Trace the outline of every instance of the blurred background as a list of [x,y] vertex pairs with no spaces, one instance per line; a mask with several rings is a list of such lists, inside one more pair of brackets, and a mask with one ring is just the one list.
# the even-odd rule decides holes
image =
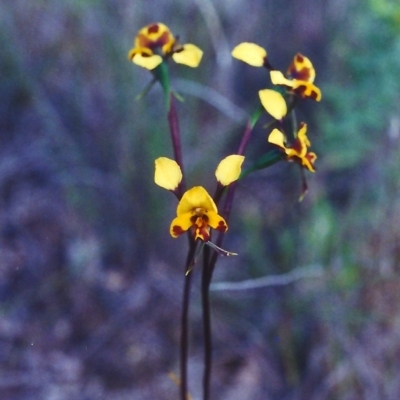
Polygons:
[[[267,87],[267,73],[230,58],[230,50],[241,41],[253,41],[267,48],[272,65],[284,71],[298,51],[311,58],[317,71],[316,83],[323,91],[322,103],[307,101],[298,108],[298,119],[308,123],[310,139],[318,156],[316,174],[307,174],[309,191],[302,203],[297,202],[302,188],[298,167],[283,162],[253,174],[239,184],[224,248],[239,253],[239,257],[219,260],[213,282],[235,282],[302,271],[302,277],[289,283],[242,290],[214,290],[212,296],[214,359],[212,399],[245,400],[399,399],[400,393],[400,115],[400,6],[397,0],[311,0],[307,1],[237,0],[150,1],[118,0],[5,0],[0,5],[0,394],[3,400],[177,399],[178,389],[167,373],[178,373],[179,326],[186,239],[174,240],[167,233],[177,205],[174,196],[153,184],[154,158],[172,155],[161,89],[155,87],[141,102],[134,99],[151,79],[151,74],[126,60],[137,30],[149,23],[162,20],[183,41],[197,44],[206,52],[198,70],[172,64],[173,87],[186,99],[179,106],[187,182],[214,190],[214,172],[219,160],[236,150],[248,116],[258,105],[257,90]],[[195,268],[191,310],[190,387],[194,399],[201,399],[202,345],[199,270]],[[256,127],[246,155],[251,160],[266,150],[266,117]]]

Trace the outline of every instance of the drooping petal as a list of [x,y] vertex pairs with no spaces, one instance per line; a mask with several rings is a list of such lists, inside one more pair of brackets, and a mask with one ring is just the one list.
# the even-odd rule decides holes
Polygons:
[[312,153],[308,153],[300,160],[302,161],[302,165],[306,168],[311,172],[315,172],[314,163],[317,158],[317,156],[315,153],[311,152]]
[[304,143],[304,146],[309,147],[311,146],[311,144],[308,138],[306,133],[307,131],[307,124],[303,123],[301,123],[300,128],[297,135],[298,139],[303,143]]
[[244,156],[238,155],[230,155],[223,159],[219,164],[215,172],[215,175],[218,181],[224,186],[226,186],[237,180],[239,178],[241,171],[241,166],[244,160]]
[[153,55],[153,51],[151,49],[138,47],[135,47],[131,49],[128,54],[128,59],[132,61],[133,61],[134,56],[138,55],[136,54],[140,54],[144,57],[149,57]]
[[306,81],[297,80],[293,80],[293,87],[292,85],[293,91],[294,91],[304,98],[310,98],[319,101],[321,100],[322,96],[320,89],[312,83],[310,83]]
[[232,51],[231,54],[233,57],[250,65],[256,67],[262,67],[267,57],[267,51],[260,46],[254,43],[247,42],[243,42],[235,47]]
[[307,159],[312,163],[314,163],[318,157],[317,156],[314,152],[311,152],[307,154]]
[[191,219],[192,215],[191,211],[186,213],[182,214],[175,218],[172,222],[170,226],[170,233],[172,237],[176,238],[185,232],[192,226],[192,222]]
[[272,84],[277,85],[283,85],[291,87],[293,86],[293,81],[290,80],[285,77],[281,71],[276,70],[272,70],[271,72],[270,70],[270,76]]
[[161,187],[172,191],[176,189],[182,180],[182,174],[181,169],[177,163],[177,162],[173,160],[166,157],[161,157],[155,160],[155,183]]
[[184,193],[177,207],[177,215],[179,216],[192,211],[197,208],[202,208],[209,211],[213,211],[218,212],[216,205],[212,198],[204,188],[200,186],[197,186],[190,189]]
[[221,232],[226,232],[228,228],[226,221],[221,216],[216,213],[218,212],[210,211],[206,214],[208,218],[208,223],[210,227]]
[[132,62],[141,67],[145,68],[149,70],[152,70],[162,63],[162,57],[158,55],[144,56],[141,54],[135,54],[132,59]]
[[198,66],[200,63],[203,55],[203,51],[198,47],[192,44],[183,44],[182,49],[173,53],[172,57],[175,62],[181,64],[194,68]]
[[286,115],[287,111],[287,106],[285,101],[282,95],[276,91],[269,89],[259,90],[259,96],[262,104],[266,111],[273,117],[278,120],[282,119]]

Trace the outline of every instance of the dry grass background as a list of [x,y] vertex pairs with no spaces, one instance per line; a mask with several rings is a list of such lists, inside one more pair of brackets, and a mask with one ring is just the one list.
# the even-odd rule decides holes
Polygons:
[[[174,85],[186,98],[179,108],[189,182],[211,185],[218,160],[236,148],[246,115],[256,106],[256,91],[264,86],[265,75],[230,59],[229,50],[240,41],[254,41],[265,46],[278,66],[283,69],[298,50],[313,59],[324,97],[321,105],[306,104],[299,115],[309,123],[311,137],[319,155],[318,173],[309,177],[310,193],[300,205],[297,201],[300,186],[296,168],[282,163],[250,177],[240,186],[225,247],[241,253],[235,260],[220,260],[215,281],[236,281],[289,272],[303,266],[313,266],[320,272],[287,285],[213,293],[214,368],[212,393],[214,399],[245,400],[269,400],[398,399],[400,394],[400,297],[399,263],[400,259],[399,108],[400,33],[395,13],[387,13],[390,1],[354,1],[264,2],[257,0],[166,2],[66,0],[14,0],[0,4],[0,298],[0,395],[3,400],[177,399],[177,389],[167,373],[177,372],[183,244],[168,237],[167,229],[175,207],[173,199],[153,184],[153,159],[171,153],[160,90],[155,89],[141,102],[134,101],[150,76],[127,62],[126,55],[137,29],[150,22],[163,21],[185,41],[196,43],[206,51],[200,70],[173,67]],[[202,345],[198,285],[194,286],[192,308],[191,389],[195,400],[201,396]],[[261,155],[267,133],[258,128],[249,156]]]

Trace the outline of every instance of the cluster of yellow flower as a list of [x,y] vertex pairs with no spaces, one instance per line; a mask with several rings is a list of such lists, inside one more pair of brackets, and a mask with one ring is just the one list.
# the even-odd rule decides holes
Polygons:
[[[232,52],[233,57],[255,67],[263,67],[269,70],[271,83],[283,89],[282,90],[266,89],[259,90],[259,96],[262,106],[276,121],[281,122],[293,108],[297,98],[309,98],[317,101],[321,101],[321,91],[314,83],[316,73],[311,61],[300,53],[296,54],[286,74],[273,68],[270,63],[265,49],[254,43],[244,42],[235,47]],[[200,239],[207,243],[210,237],[209,231],[210,227],[222,232],[227,231],[227,223],[218,213],[217,207],[213,199],[203,187],[197,186],[187,191],[181,197],[177,191],[178,186],[182,180],[182,174],[180,166],[176,161],[163,157],[156,160],[155,182],[160,186],[174,192],[180,200],[177,209],[177,217],[172,221],[170,232],[173,237],[177,237],[192,227],[194,239]],[[138,33],[134,42],[134,47],[129,53],[128,57],[134,63],[149,70],[153,71],[166,60],[171,58],[177,63],[192,67],[196,67],[200,64],[203,54],[202,50],[193,44],[180,44],[178,40],[171,32],[167,26],[161,23],[153,23],[142,28]],[[311,145],[307,135],[307,125],[302,122],[290,142],[283,130],[283,124],[271,131],[268,137],[268,142],[276,146],[287,161],[295,162],[310,171],[315,172],[314,163],[317,157],[315,153],[307,151]],[[231,155],[223,160],[219,165],[216,172],[217,179],[220,184],[227,186],[239,178],[244,157],[240,155]]]
[[[271,66],[266,50],[254,43],[241,43],[233,49],[231,56],[254,67],[265,67],[269,72],[271,84],[278,88],[259,90],[259,98],[261,103],[246,125],[237,153],[226,157],[219,164],[216,170],[217,188],[213,198],[203,186],[197,186],[185,190],[178,118],[174,97],[170,87],[169,74],[166,61],[171,59],[178,63],[194,68],[200,64],[203,51],[193,44],[181,44],[165,24],[153,23],[141,29],[135,38],[134,47],[129,53],[128,58],[134,63],[153,72],[154,78],[149,87],[156,81],[160,83],[164,92],[168,111],[168,119],[174,155],[174,159],[162,157],[155,160],[155,183],[161,187],[174,193],[178,200],[177,215],[172,221],[170,227],[170,235],[175,238],[188,231],[189,249],[185,269],[185,278],[181,325],[181,377],[179,382],[182,400],[188,398],[187,366],[188,360],[188,315],[190,291],[191,271],[196,259],[197,249],[205,249],[204,244],[216,251],[211,257],[208,249],[203,251],[202,292],[202,302],[205,349],[203,386],[205,399],[209,398],[211,363],[211,336],[209,286],[218,255],[237,255],[221,248],[222,235],[218,235],[216,244],[211,242],[211,228],[223,234],[229,229],[227,222],[231,208],[236,181],[257,169],[265,168],[282,159],[297,163],[301,167],[303,182],[303,196],[307,188],[303,170],[315,171],[314,164],[317,157],[315,153],[307,151],[312,146],[307,136],[307,125],[303,122],[298,126],[293,122],[290,136],[285,134],[285,125],[284,120],[294,109],[299,99],[310,99],[321,101],[321,90],[314,85],[315,70],[310,60],[301,54],[296,54],[285,75]],[[264,108],[273,119],[267,141],[275,147],[254,162],[252,166],[242,171],[245,149],[249,141],[251,132],[262,113]],[[221,216],[217,207],[224,195],[225,202]]]
[[[266,67],[269,71],[272,84],[284,87],[288,92],[303,98],[309,98],[317,101],[321,101],[321,92],[319,88],[313,84],[316,75],[315,70],[310,60],[300,53],[296,54],[285,76],[281,71],[273,69],[268,59],[267,52],[265,49],[253,43],[244,42],[235,47],[232,52],[233,57],[255,67]],[[299,131],[291,144],[287,144],[287,139],[285,134],[280,129],[274,129],[268,137],[269,142],[278,146],[283,150],[288,161],[293,161],[298,163],[312,172],[315,172],[314,163],[317,157],[315,153],[307,151],[311,144],[306,134],[307,130],[307,125],[301,122]],[[260,100],[263,106],[268,113],[277,120],[281,120],[287,115],[288,111],[286,100],[279,92],[269,89],[264,89],[259,91]]]
[[[177,209],[177,216],[172,222],[170,228],[171,235],[175,238],[185,232],[192,227],[195,239],[200,239],[207,243],[210,238],[209,227],[224,233],[227,229],[227,224],[223,217],[218,214],[218,210],[214,201],[207,191],[201,186],[196,186],[185,192],[179,202]],[[155,183],[161,187],[174,192],[178,187],[182,179],[182,174],[181,169],[175,161],[165,157],[160,157],[155,162]],[[238,155],[230,155],[220,162],[215,172],[218,183],[223,186],[228,186],[239,178],[241,171],[241,166],[244,160],[244,156]]]

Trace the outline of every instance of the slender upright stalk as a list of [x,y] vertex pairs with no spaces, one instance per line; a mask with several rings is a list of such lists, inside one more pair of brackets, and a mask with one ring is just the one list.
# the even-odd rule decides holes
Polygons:
[[210,248],[206,245],[203,251],[203,266],[201,287],[202,301],[203,326],[204,344],[204,361],[203,384],[203,400],[208,400],[210,393],[210,386],[212,363],[212,350],[211,327],[210,302],[209,295],[209,283],[211,279],[209,275],[210,271]]
[[[210,248],[206,245],[203,251],[203,262],[202,285],[201,291],[202,295],[203,328],[204,336],[204,361],[203,384],[203,400],[209,400],[210,392],[210,386],[212,366],[212,350],[211,319],[210,306],[209,289],[213,273],[218,256],[217,251],[210,255]],[[239,155],[243,155],[251,136],[251,133],[262,112],[262,108],[260,106],[247,122],[237,153]],[[223,212],[224,219],[228,220],[232,207],[234,194],[236,187],[236,181],[229,186]],[[216,204],[219,202],[222,191],[218,187],[215,197]],[[219,234],[217,238],[217,247],[222,245],[223,234]]]
[[256,123],[260,117],[262,112],[263,112],[263,107],[260,105],[257,109],[249,119],[247,123],[240,143],[237,152],[238,155],[243,155],[251,136],[252,131]]
[[183,177],[182,181],[180,185],[180,194],[184,193],[185,189],[183,160],[182,157],[181,142],[180,135],[179,122],[176,105],[176,100],[171,92],[169,95],[169,102],[168,121],[170,129],[172,145],[173,146],[174,158],[180,167],[182,172]]
[[[189,314],[190,296],[192,277],[191,269],[194,263],[196,251],[196,243],[190,233],[188,234],[189,248],[185,268],[184,285],[182,303],[181,326],[180,349],[180,396],[181,400],[188,400],[188,376],[187,372],[188,360],[188,352],[189,342],[188,338],[189,326]],[[179,200],[185,191],[184,172],[178,114],[177,112],[176,101],[171,91],[170,84],[168,65],[164,62],[155,70],[154,74],[161,84],[164,92],[165,100],[168,112],[167,116],[170,132],[174,156],[175,160],[181,169],[183,177],[181,182],[178,188],[175,192]]]
[[[261,115],[263,111],[261,104],[258,108],[249,119],[244,130],[241,141],[238,147],[237,154],[239,155],[243,155],[246,149],[248,143],[250,139],[252,131],[254,127]],[[222,214],[226,221],[230,220],[229,219],[230,213],[232,208],[235,191],[237,186],[237,182],[233,182],[229,187],[225,202],[224,207]],[[209,261],[208,270],[209,268],[208,277],[208,286],[210,285],[213,273],[218,256],[217,252],[214,252]],[[220,233],[217,238],[216,243],[217,246],[221,247],[223,239],[223,235],[224,234]]]
[[169,71],[167,62],[163,61],[153,72],[155,79],[160,82],[164,93],[165,102],[167,110],[167,118],[169,126],[174,156],[175,160],[181,169],[183,177],[178,189],[178,198],[181,197],[185,190],[184,171],[182,155],[178,113],[177,114],[176,100],[171,90]]
[[188,355],[189,339],[188,341],[189,323],[189,317],[190,294],[192,278],[192,272],[191,270],[193,266],[197,247],[193,238],[188,233],[189,243],[189,249],[186,262],[185,270],[184,285],[182,306],[181,325],[180,350],[180,396],[181,400],[188,400],[188,381],[187,377]]
[[181,321],[181,327],[180,350],[180,392],[181,400],[187,400],[188,387],[187,378],[188,351],[188,316],[190,297],[190,291],[191,285],[192,273],[187,273],[189,274],[185,275],[184,282],[183,303]]

